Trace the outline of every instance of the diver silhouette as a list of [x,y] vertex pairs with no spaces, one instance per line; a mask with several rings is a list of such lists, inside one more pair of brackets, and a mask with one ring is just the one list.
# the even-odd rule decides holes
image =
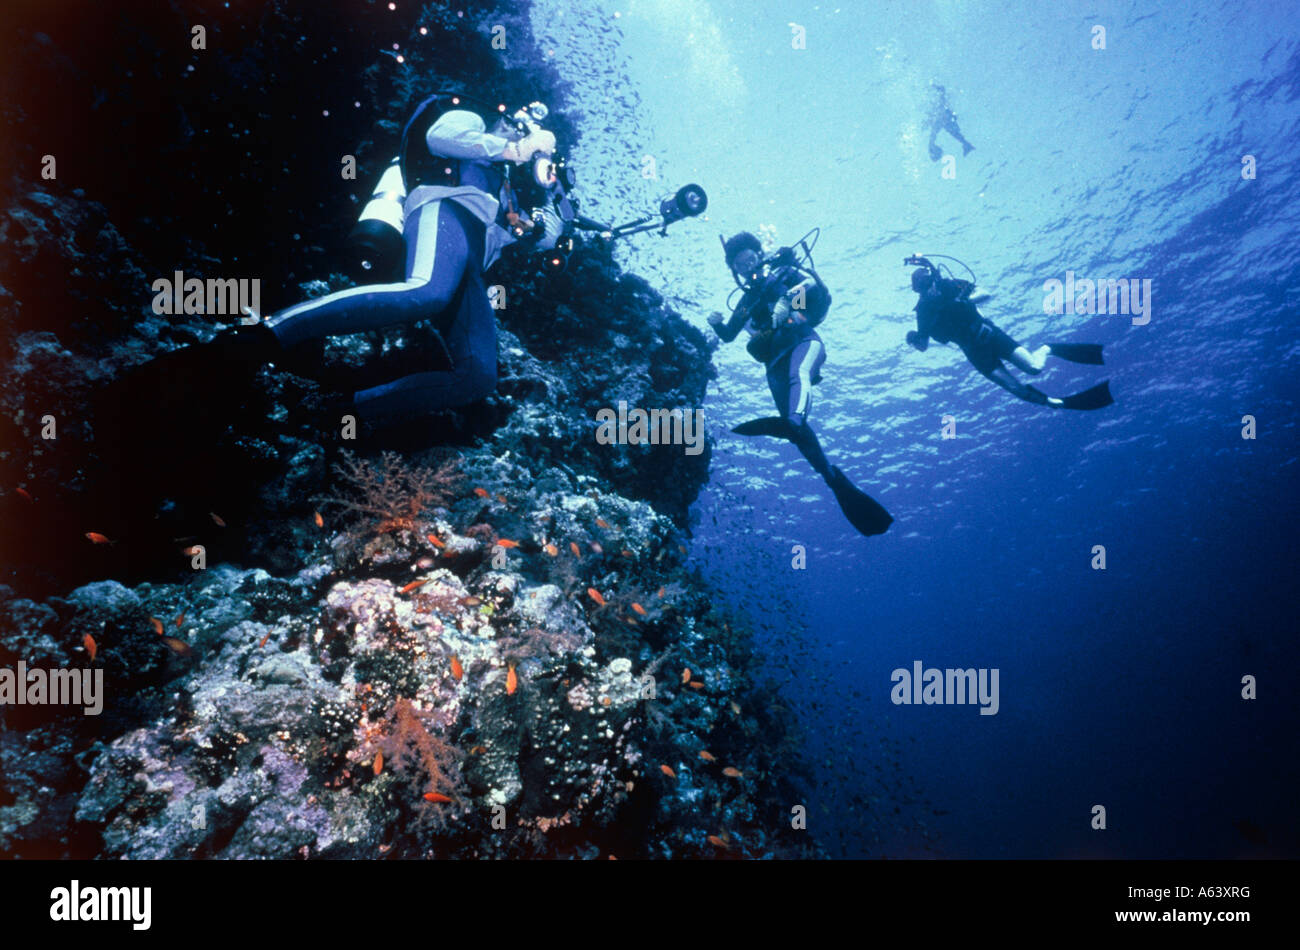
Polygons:
[[931,83],[931,94],[929,113],[927,121],[930,127],[929,154],[932,160],[937,161],[942,157],[943,151],[936,141],[939,131],[946,131],[963,146],[963,156],[968,154],[975,148],[963,135],[958,124],[956,114],[949,108],[945,87]]
[[826,317],[832,300],[828,289],[812,267],[810,246],[801,240],[802,261],[792,247],[783,247],[769,257],[763,257],[761,241],[750,232],[742,232],[723,242],[726,263],[742,293],[729,320],[716,313],[709,317],[710,324],[722,342],[732,342],[743,328],[751,335],[746,351],[766,367],[766,380],[780,416],[753,420],[735,427],[736,434],[773,436],[791,441],[832,490],[846,517],[863,535],[884,533],[894,519],[879,504],[853,486],[840,469],[829,462],[808,419],[811,408],[811,387],[821,382],[820,367],[825,363],[825,346],[815,329]]
[[1031,352],[979,313],[972,295],[974,282],[942,276],[937,266],[924,257],[912,256],[904,261],[905,265],[920,265],[911,274],[911,285],[919,297],[915,307],[917,327],[906,334],[907,343],[919,351],[926,350],[930,340],[958,345],[972,365],[985,377],[1024,401],[1056,408],[1087,410],[1100,409],[1113,403],[1108,381],[1076,394],[1060,398],[1052,397],[1015,379],[1002,361],[1007,360],[1026,373],[1037,375],[1043,371],[1048,356],[1088,365],[1103,365],[1102,344],[1060,343],[1046,344]]

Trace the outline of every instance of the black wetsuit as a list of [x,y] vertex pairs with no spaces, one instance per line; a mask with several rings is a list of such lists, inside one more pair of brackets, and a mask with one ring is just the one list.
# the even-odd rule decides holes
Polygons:
[[[723,342],[732,342],[746,325],[753,333],[747,348],[750,355],[765,365],[768,385],[778,411],[792,425],[793,441],[818,473],[827,476],[830,466],[807,419],[811,406],[811,387],[821,381],[820,368],[825,360],[824,344],[815,330],[829,310],[832,295],[819,278],[792,265],[782,264],[747,287],[727,323],[715,325],[715,331]],[[802,314],[804,321],[785,322],[776,314],[785,309],[781,303],[801,284],[805,286]]]
[[966,298],[974,286],[965,280],[940,279],[921,295],[915,307],[917,323],[918,349],[925,350],[930,338],[940,343],[953,343],[959,346],[976,369],[986,376],[1003,365],[1001,360],[1008,359],[1019,344],[1007,334],[981,315],[975,305]]

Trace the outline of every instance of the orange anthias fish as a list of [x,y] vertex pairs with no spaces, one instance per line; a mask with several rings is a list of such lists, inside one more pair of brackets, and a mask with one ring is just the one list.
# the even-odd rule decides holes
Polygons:
[[463,676],[463,668],[459,660],[457,655],[453,654],[450,659],[450,667],[453,678],[459,682]]
[[487,747],[482,745],[476,745],[470,749],[470,755],[481,755],[487,753]]
[[209,512],[211,518],[216,525],[223,528],[227,526],[223,519],[213,512]]
[[656,593],[656,598],[663,598],[666,592],[666,587],[661,586]]
[[181,549],[181,553],[187,556],[194,556],[200,553],[202,549],[199,545],[193,545]]
[[376,776],[380,775],[382,771],[384,762],[382,752],[376,752],[373,763],[373,771]]
[[601,528],[604,529],[609,529],[610,525],[601,518],[597,517],[594,522]]
[[185,612],[182,612],[175,618],[174,623],[175,627],[179,628],[184,621],[186,615]]
[[93,532],[86,532],[84,536],[94,544],[109,544],[114,543],[107,537],[100,533],[91,531]]
[[448,803],[453,802],[451,798],[440,793],[434,792],[428,792],[423,795],[425,801],[436,803]]
[[481,498],[486,498],[490,497],[490,493],[485,489],[481,487],[477,487],[473,490],[475,495]]
[[314,521],[315,525],[319,528],[323,527],[324,523],[322,515],[318,512],[315,512],[314,517]]
[[32,496],[24,489],[20,487],[15,489],[15,492],[27,501],[32,503],[33,499]]
[[174,652],[180,656],[187,657],[192,654],[192,650],[188,644],[177,638],[168,636],[163,638],[163,642]]
[[685,668],[682,672],[681,677],[681,681],[683,685],[691,681],[692,672],[689,668]]
[[675,771],[667,764],[660,765],[661,772],[666,776],[675,780],[676,776]]
[[700,750],[698,754],[702,760],[711,763],[716,761],[716,758],[706,750]]
[[645,616],[647,613],[646,609],[638,603],[632,601],[631,606],[634,612],[640,615]]
[[706,838],[710,844],[725,850],[729,850],[729,844],[721,838],[715,835],[710,835]]
[[558,549],[553,543],[547,543],[543,549],[547,555],[554,557],[558,555]]
[[704,688],[704,683],[697,681],[693,680],[688,682],[689,686],[694,689],[699,690]]
[[83,636],[83,645],[92,663],[97,655],[97,645],[90,633]]
[[164,626],[162,621],[156,617],[149,617],[150,621],[157,635],[164,635]]
[[445,548],[445,543],[435,535],[431,533],[426,536],[428,541],[437,548]]
[[498,501],[502,504],[507,504],[507,499],[505,495],[499,492],[496,497],[497,501]]
[[259,645],[259,649],[264,648],[269,640],[270,634],[269,632],[260,639]]
[[520,545],[516,541],[504,538],[498,538],[495,545],[505,548],[516,548]]
[[506,683],[506,689],[507,695],[513,695],[516,691],[518,687],[518,680],[515,670],[515,666],[513,663],[508,666],[508,671]]
[[593,552],[598,555],[603,555],[603,548],[598,542],[592,541],[590,543],[590,547]]
[[577,543],[570,541],[570,548],[574,556],[581,556],[580,548],[578,547]]
[[602,595],[595,588],[589,587],[587,591],[588,596],[599,606],[605,606],[606,602]]
[[624,548],[621,552],[621,555],[626,558],[634,558],[635,554],[630,550]]
[[418,579],[407,584],[400,588],[400,593],[408,593],[429,582],[428,579]]
[[723,774],[729,777],[735,778],[739,778],[743,776],[743,772],[736,768],[729,766],[723,769]]

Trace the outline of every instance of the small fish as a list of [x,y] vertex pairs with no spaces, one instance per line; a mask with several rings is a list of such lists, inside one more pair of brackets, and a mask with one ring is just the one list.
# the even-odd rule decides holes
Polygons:
[[715,762],[716,758],[706,750],[700,750],[698,754],[700,759],[706,762]]
[[475,495],[481,498],[489,498],[490,494],[487,490],[481,487],[477,487],[473,490]]
[[184,621],[186,615],[184,611],[175,618],[174,623],[175,627],[179,628]]
[[433,534],[431,533],[426,536],[427,540],[437,548],[445,548],[445,543]]
[[192,649],[186,642],[174,637],[168,636],[163,638],[163,642],[174,652],[178,655],[184,657],[189,657],[192,653]]
[[458,682],[462,680],[464,671],[457,655],[453,654],[450,659],[450,667],[453,678]]
[[656,598],[662,599],[666,592],[666,586],[661,586],[656,593]]
[[478,755],[485,754],[487,750],[486,746],[480,745],[476,745],[470,749],[470,755]]
[[603,548],[598,542],[592,541],[589,545],[594,554],[603,555]]
[[433,567],[436,562],[430,557],[421,557],[416,563],[415,568],[421,570],[427,570]]
[[418,579],[403,586],[399,591],[401,593],[408,593],[429,582],[428,579]]
[[741,715],[742,713],[741,707],[733,700],[729,704],[732,711],[735,715]]
[[436,803],[448,803],[453,802],[451,798],[440,793],[434,792],[428,792],[423,795],[425,801]]
[[609,529],[610,525],[601,518],[597,517],[595,520],[596,525],[603,529]]
[[681,554],[685,555],[688,553],[686,548],[684,545],[678,544],[677,547]]
[[91,531],[85,534],[86,538],[95,544],[109,544],[114,543],[106,536],[100,533]]
[[581,556],[580,548],[578,547],[577,543],[570,541],[570,548],[574,556]]
[[513,695],[516,691],[518,687],[518,681],[514,664],[508,665],[508,671],[506,683],[506,689],[507,695]]
[[705,684],[699,681],[692,680],[687,684],[694,689],[698,690],[703,689]]
[[715,835],[710,835],[706,837],[710,844],[725,850],[729,850],[729,844],[721,838]]
[[376,752],[373,763],[373,771],[375,776],[380,775],[382,771],[384,762],[382,752]]
[[624,549],[620,552],[623,557],[628,558],[634,558],[635,554],[630,550]]
[[156,617],[149,617],[150,621],[157,635],[164,635],[164,626],[162,621]]
[[601,704],[607,707],[612,705],[612,698],[608,696],[602,696],[601,699]]
[[543,548],[543,549],[547,555],[554,557],[558,555],[558,549],[553,543],[547,543]]
[[588,596],[599,606],[605,606],[606,602],[602,595],[594,587],[588,587],[587,592]]
[[33,497],[24,489],[20,487],[14,489],[16,493],[29,502],[33,502]]
[[260,639],[259,645],[259,649],[264,648],[270,637],[270,633],[269,632]]
[[188,547],[182,548],[180,553],[184,555],[192,557],[199,554],[202,550],[201,546],[193,545]]
[[227,526],[223,519],[213,512],[209,512],[210,517],[217,526],[223,528]]
[[469,607],[479,606],[483,602],[482,598],[474,595],[470,595],[459,599],[459,603],[464,606]]
[[646,609],[643,606],[636,602],[632,602],[631,607],[633,611],[640,615],[645,616],[647,613]]
[[689,667],[682,670],[681,679],[682,685],[690,682],[692,676],[692,672]]
[[735,778],[739,778],[743,776],[743,772],[733,767],[729,766],[723,769],[723,774],[729,777]]
[[504,538],[498,538],[495,545],[504,548],[516,548],[520,545],[516,541]]
[[675,771],[667,764],[660,765],[661,772],[666,776],[675,780],[676,776]]
[[318,528],[322,528],[324,525],[323,516],[318,511],[314,513],[314,523]]
[[83,645],[92,663],[97,655],[97,645],[90,633],[83,636]]
[[507,504],[507,499],[505,495],[499,493],[496,497],[498,501],[502,504]]

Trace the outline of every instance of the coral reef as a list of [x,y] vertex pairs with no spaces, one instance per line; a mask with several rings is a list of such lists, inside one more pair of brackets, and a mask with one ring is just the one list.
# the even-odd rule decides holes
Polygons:
[[[0,320],[1,517],[0,663],[102,669],[107,693],[101,716],[53,705],[0,708],[0,855],[128,858],[755,857],[818,854],[805,832],[791,829],[789,716],[753,684],[747,634],[713,609],[708,593],[686,567],[689,507],[708,476],[708,451],[689,456],[677,445],[599,445],[593,436],[595,411],[618,405],[697,409],[712,373],[709,343],[640,278],[621,272],[606,247],[588,246],[558,275],[517,258],[503,262],[511,304],[499,313],[500,387],[481,405],[345,440],[314,409],[331,384],[424,353],[421,326],[330,341],[314,379],[287,368],[260,371],[230,392],[152,393],[107,415],[96,395],[151,359],[213,335],[207,318],[153,314],[145,274],[207,270],[242,251],[175,218],[147,218],[91,179],[82,190],[15,179],[6,198]],[[441,78],[428,64],[455,61],[460,82],[488,83],[507,99],[549,98],[562,136],[579,132],[562,111],[563,94],[512,3],[458,18],[449,4],[429,4],[420,15],[439,29],[420,70],[367,66],[363,98],[374,114],[398,116]],[[257,234],[282,235],[246,253],[285,283],[272,299],[350,284],[318,246],[293,247],[291,272],[273,269],[288,234],[342,235],[347,224],[319,180],[288,183],[285,205]],[[178,148],[197,148],[187,109],[250,70],[270,89],[302,58],[283,37],[318,28],[276,6],[247,57],[216,66],[157,133]],[[348,119],[368,181],[390,155],[397,129]],[[342,129],[295,119],[290,160],[336,148]],[[200,181],[193,202],[217,219],[257,204]],[[152,402],[158,431],[121,442],[122,415]],[[508,59],[488,55],[486,23],[517,29]],[[359,49],[393,28],[362,17],[349,41]],[[107,119],[138,84],[124,76],[108,92]],[[157,164],[157,190],[180,182],[181,171]],[[253,112],[231,120],[256,134],[268,121]],[[55,441],[39,437],[47,413],[61,426]],[[235,163],[248,182],[273,172]],[[170,246],[159,230],[188,235]],[[137,47],[156,35],[142,23]]]

